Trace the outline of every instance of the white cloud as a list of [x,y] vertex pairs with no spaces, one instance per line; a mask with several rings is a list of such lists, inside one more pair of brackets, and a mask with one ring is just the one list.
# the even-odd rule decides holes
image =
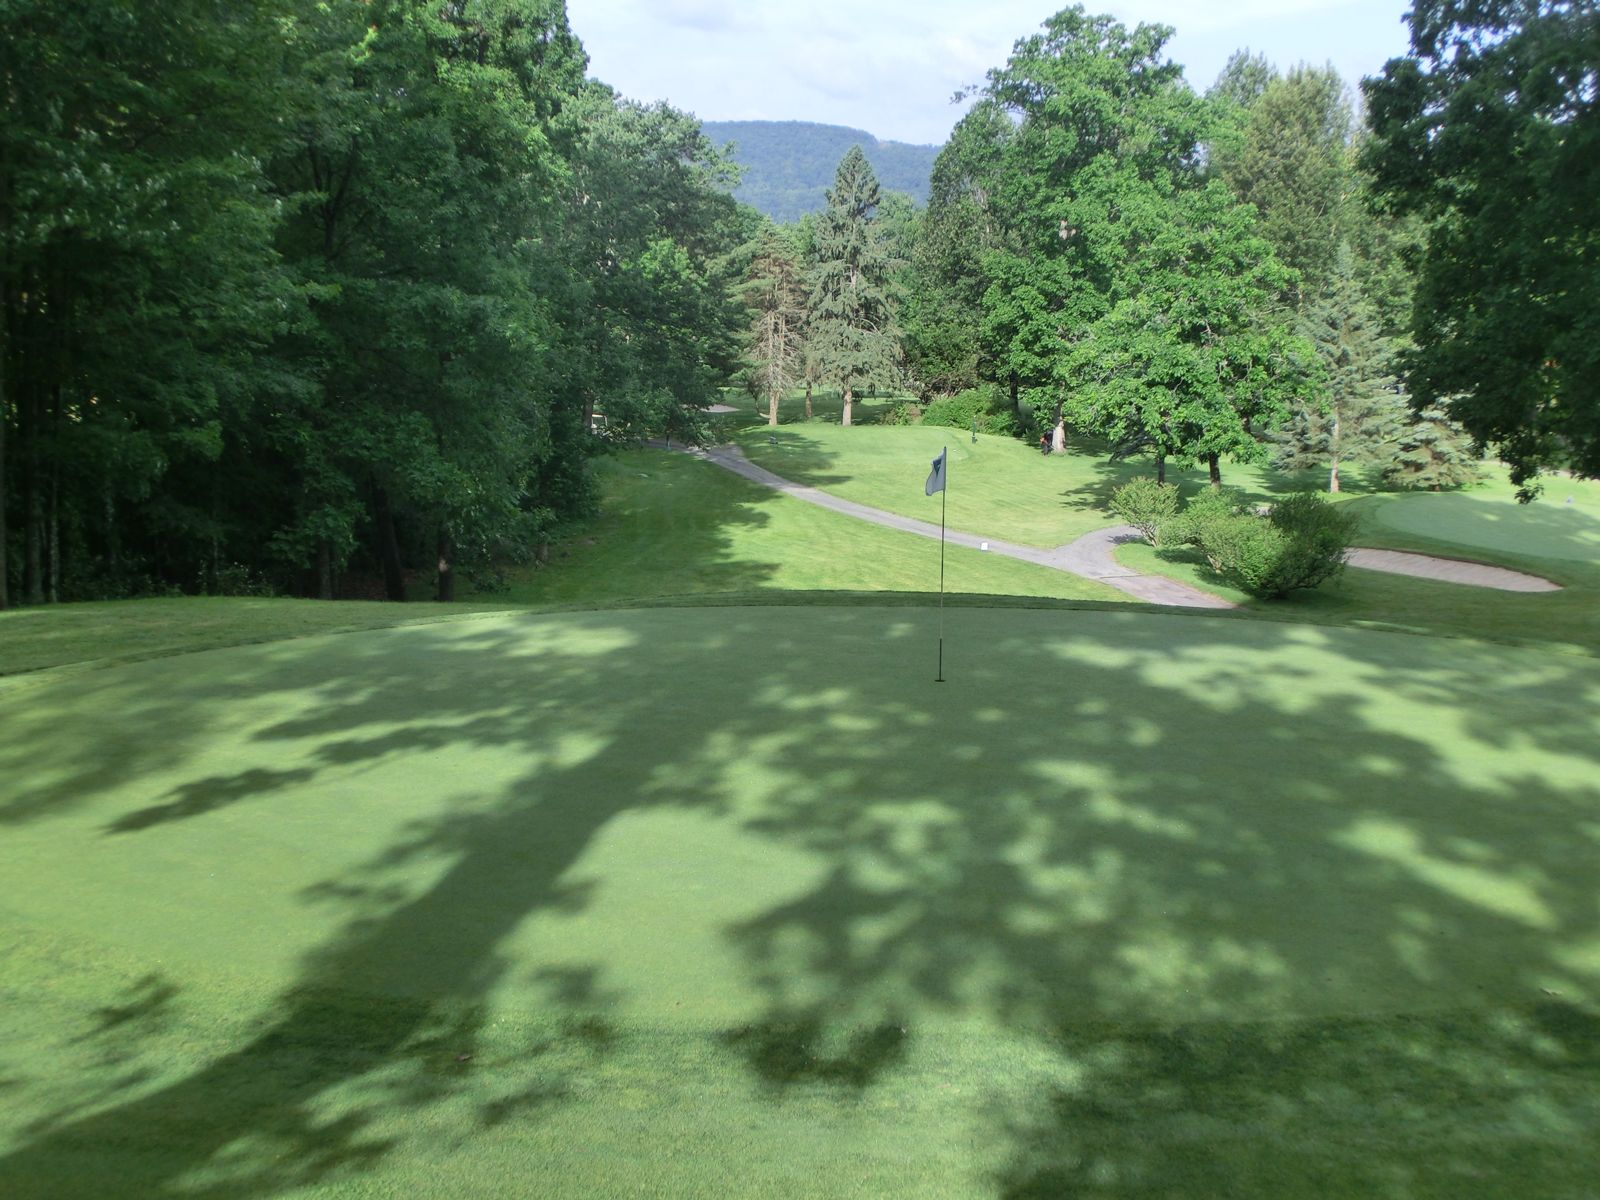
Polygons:
[[[1041,0],[857,0],[743,0],[568,0],[570,21],[591,54],[591,72],[628,95],[643,100],[665,99],[706,119],[797,119],[851,125],[897,141],[940,142],[963,111],[948,102],[957,88],[982,82],[986,71],[1003,64],[1016,41],[1037,31],[1043,21],[1066,4]],[[1192,84],[1201,90],[1211,83],[1232,51],[1247,45],[1282,65],[1332,60],[1351,83],[1406,47],[1400,20],[1407,0],[1231,0],[1226,4],[1198,4],[1190,0],[1088,1],[1090,10],[1110,11],[1123,23],[1160,22],[1178,29],[1167,53],[1185,65]]]

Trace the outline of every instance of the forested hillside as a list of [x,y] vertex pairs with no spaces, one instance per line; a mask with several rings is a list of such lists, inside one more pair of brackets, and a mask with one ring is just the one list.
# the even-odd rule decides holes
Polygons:
[[882,188],[910,195],[919,205],[927,202],[930,175],[940,147],[877,140],[871,133],[847,127],[797,121],[707,121],[702,128],[715,145],[733,144],[733,157],[744,173],[734,196],[777,222],[789,222],[825,208],[825,191],[832,183],[837,165],[853,145],[860,145]]

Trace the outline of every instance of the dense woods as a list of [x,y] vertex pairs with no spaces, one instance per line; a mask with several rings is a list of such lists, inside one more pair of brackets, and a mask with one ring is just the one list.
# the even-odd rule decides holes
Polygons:
[[861,148],[842,154],[825,210],[780,227],[731,197],[739,172],[692,115],[624,99],[591,77],[561,0],[183,0],[134,8],[104,0],[4,0],[0,68],[0,606],[173,590],[405,596],[409,580],[448,600],[456,583],[535,556],[552,528],[593,509],[592,459],[613,439],[688,432],[722,387],[743,383],[775,421],[777,396],[792,386],[859,392],[903,386],[998,431],[1095,438],[1164,466],[1265,460],[1324,471],[1331,490],[1351,462],[1371,467],[1396,486],[1447,487],[1469,478],[1483,446],[1500,449],[1531,492],[1540,468],[1599,469],[1595,362],[1595,20],[1585,4],[1459,6],[1418,0],[1412,54],[1367,83],[1371,128],[1331,69],[1277,66],[1242,51],[1203,96],[1164,54],[1172,30],[1063,10],[994,68],[934,164],[926,209],[883,187]]
[[148,591],[281,589],[330,596],[341,574],[400,598],[407,573],[425,572],[445,599],[458,575],[531,553],[545,528],[592,505],[590,422],[599,397],[616,427],[670,424],[672,409],[702,407],[734,366],[739,317],[724,256],[747,235],[726,189],[728,171],[688,116],[624,101],[592,80],[559,0],[177,3],[153,6],[26,0],[6,4],[4,164],[3,389],[7,583],[23,603]]

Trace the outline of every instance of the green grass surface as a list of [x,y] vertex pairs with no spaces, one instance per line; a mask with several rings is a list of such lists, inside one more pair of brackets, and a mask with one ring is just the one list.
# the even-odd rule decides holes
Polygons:
[[341,602],[269,598],[262,599],[179,597],[20,608],[0,611],[0,687],[11,677],[28,672],[132,661],[204,649],[433,620],[479,610],[483,605],[391,604],[359,601]]
[[1116,560],[1136,571],[1176,578],[1242,605],[1236,617],[1402,631],[1453,637],[1467,637],[1514,645],[1541,646],[1571,653],[1600,654],[1600,595],[1594,586],[1575,582],[1559,593],[1511,593],[1348,567],[1339,578],[1318,588],[1273,601],[1259,601],[1219,581],[1195,551],[1158,551],[1140,542],[1118,547]]
[[[940,563],[939,542],[885,529],[787,497],[706,462],[673,451],[628,451],[602,463],[602,516],[559,542],[548,566],[515,572],[508,590],[477,595],[481,602],[533,603],[580,602],[729,592],[838,590],[938,592]],[[1104,585],[1050,569],[957,546],[946,547],[945,584],[948,591],[1120,602],[1128,598]]]
[[1468,552],[1489,551],[1497,557],[1552,560],[1592,565],[1600,564],[1600,482],[1557,480],[1548,485],[1542,497],[1526,505],[1515,503],[1508,486],[1497,486],[1499,481],[1458,493],[1426,493],[1372,497],[1363,502],[1368,513],[1367,531],[1381,539],[1408,535],[1457,546]]
[[1600,850],[1600,663],[1529,650],[1346,629],[1116,612],[954,610],[947,614],[946,684],[931,682],[932,611],[861,608],[716,608],[493,616],[217,650],[60,677],[0,695],[3,850],[0,1192],[9,1198],[318,1196],[1587,1197],[1600,1175],[1600,954],[1593,867]]
[[[747,428],[736,439],[751,460],[782,476],[880,509],[938,522],[940,499],[922,493],[931,460],[946,446],[949,450],[948,527],[1036,547],[1053,548],[1113,522],[1106,511],[1114,488],[1139,475],[1153,475],[1153,465],[1141,459],[1111,462],[1105,456],[1073,452],[1047,456],[1012,438],[981,435],[975,444],[968,432],[932,427],[867,426],[846,428],[823,422],[782,426]],[[1253,467],[1226,466],[1225,483],[1260,501],[1315,478],[1311,475],[1288,476]],[[1204,472],[1170,470],[1167,475],[1188,496],[1206,486]]]

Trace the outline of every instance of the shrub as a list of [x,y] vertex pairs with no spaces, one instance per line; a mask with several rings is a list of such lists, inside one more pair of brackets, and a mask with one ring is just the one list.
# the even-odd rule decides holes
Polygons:
[[1184,531],[1191,544],[1197,544],[1209,564],[1224,580],[1258,597],[1272,600],[1294,590],[1316,587],[1341,573],[1358,521],[1314,493],[1300,493],[1280,501],[1263,517],[1233,501],[1224,504],[1220,498],[1192,502],[1184,515]]
[[883,412],[877,419],[877,424],[895,426],[909,426],[922,423],[922,407],[914,401],[901,401]]
[[1189,500],[1187,505],[1161,530],[1161,538],[1169,545],[1202,545],[1202,529],[1211,522],[1246,512],[1246,503],[1241,493],[1234,489],[1206,489]]
[[1133,525],[1150,545],[1157,545],[1162,536],[1162,530],[1170,527],[1178,512],[1179,494],[1176,485],[1159,483],[1150,477],[1138,477],[1113,491],[1110,504],[1112,513],[1128,524]]
[[1287,538],[1266,520],[1250,513],[1235,512],[1230,514],[1208,516],[1196,529],[1201,551],[1213,570],[1226,581],[1252,594],[1267,598],[1281,593],[1274,591],[1276,570],[1286,551]]
[[951,396],[938,397],[927,405],[922,414],[922,424],[963,429],[970,429],[975,418],[979,432],[1007,436],[1014,435],[1018,429],[1016,417],[1005,394],[998,387],[986,386],[966,390]]

